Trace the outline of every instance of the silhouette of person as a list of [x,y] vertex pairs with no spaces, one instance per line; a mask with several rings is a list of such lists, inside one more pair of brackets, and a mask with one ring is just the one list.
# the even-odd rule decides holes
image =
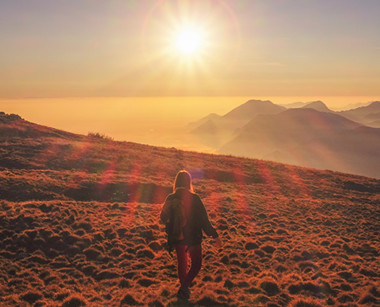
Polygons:
[[[217,247],[221,247],[222,243],[216,231],[210,222],[205,208],[199,196],[193,192],[191,175],[186,170],[182,170],[177,173],[173,187],[173,193],[168,195],[163,206],[160,217],[162,223],[166,225],[166,230],[168,234],[169,253],[173,247],[176,251],[178,266],[178,274],[180,285],[177,295],[178,299],[188,300],[190,296],[190,288],[191,283],[197,275],[201,268],[202,262],[202,250],[201,246],[202,238],[202,230],[208,235],[216,239],[215,243]],[[191,263],[190,269],[188,271],[188,254],[190,255]]]

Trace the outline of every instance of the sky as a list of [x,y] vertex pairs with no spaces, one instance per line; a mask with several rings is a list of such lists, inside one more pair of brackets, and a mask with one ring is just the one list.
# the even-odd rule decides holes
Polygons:
[[[211,0],[174,1],[139,0],[0,0],[0,98],[97,97],[252,96],[380,96],[380,0],[375,0]],[[196,34],[198,41],[194,52],[184,52],[178,49],[178,36],[186,30]]]

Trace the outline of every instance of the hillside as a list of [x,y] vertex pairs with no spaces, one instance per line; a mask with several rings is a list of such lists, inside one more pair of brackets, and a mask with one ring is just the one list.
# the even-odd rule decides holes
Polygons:
[[260,160],[205,154],[116,141],[98,135],[86,136],[73,134],[30,123],[14,115],[0,114],[0,278],[0,305],[9,306],[118,306],[122,305],[181,306],[174,297],[178,286],[175,263],[165,250],[165,238],[164,227],[158,223],[159,212],[177,171],[184,168],[193,173],[194,189],[203,199],[211,220],[224,242],[224,247],[218,251],[213,247],[211,239],[205,239],[203,246],[203,267],[192,288],[192,306],[299,306],[352,305],[375,306],[379,299],[379,221],[380,180],[330,171],[322,171]]

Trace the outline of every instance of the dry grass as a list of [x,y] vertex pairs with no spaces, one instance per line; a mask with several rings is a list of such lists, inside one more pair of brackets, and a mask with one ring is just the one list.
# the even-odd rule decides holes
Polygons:
[[178,286],[175,262],[164,249],[165,241],[163,226],[158,224],[158,217],[164,197],[170,192],[172,180],[179,169],[185,168],[193,172],[195,189],[203,199],[212,221],[225,243],[223,249],[215,250],[210,239],[204,241],[204,265],[192,288],[192,302],[202,306],[249,306],[256,305],[277,306],[376,305],[379,301],[379,202],[380,180],[328,171],[320,171],[264,161],[179,151],[172,148],[160,148],[130,143],[72,135],[40,128],[16,119],[10,122],[0,121],[0,130],[6,132],[21,126],[24,130],[23,135],[0,134],[0,305],[13,306],[147,305],[154,306],[178,306],[174,297]]

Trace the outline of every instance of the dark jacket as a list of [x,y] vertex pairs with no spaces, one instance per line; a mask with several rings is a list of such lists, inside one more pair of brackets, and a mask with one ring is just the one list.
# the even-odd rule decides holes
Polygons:
[[181,200],[181,204],[183,207],[183,214],[184,212],[186,222],[183,228],[183,233],[184,239],[176,242],[176,244],[197,245],[201,244],[202,240],[202,230],[209,236],[217,239],[218,234],[210,222],[205,208],[200,198],[197,194],[193,193],[186,189],[182,188],[178,188],[175,193],[168,195],[163,206],[160,217],[162,222],[163,223],[170,227],[170,218],[173,213],[173,200],[177,199]]

